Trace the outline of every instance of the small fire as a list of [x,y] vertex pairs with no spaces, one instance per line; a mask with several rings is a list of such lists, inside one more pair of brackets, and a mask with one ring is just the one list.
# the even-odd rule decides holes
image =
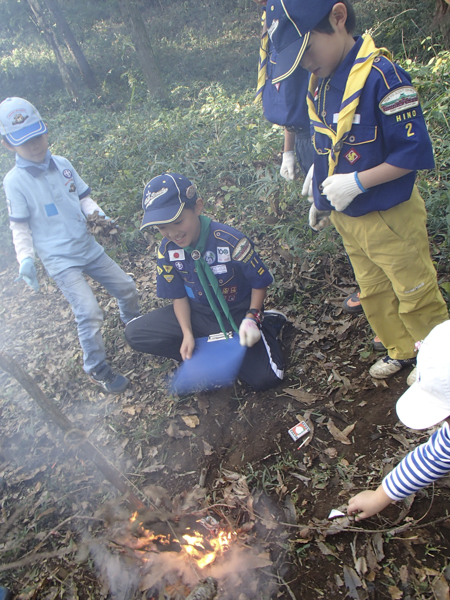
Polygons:
[[220,531],[217,537],[206,540],[213,549],[212,551],[207,551],[204,545],[204,537],[196,531],[194,536],[185,534],[181,537],[188,543],[182,546],[183,550],[189,554],[196,561],[199,568],[202,569],[215,561],[217,557],[221,555],[228,549],[232,539],[232,534]]
[[[135,550],[144,552],[154,548],[155,544],[162,546],[169,546],[175,544],[183,552],[196,562],[197,566],[202,569],[211,564],[220,556],[224,554],[230,546],[235,535],[230,532],[226,532],[218,529],[219,523],[212,517],[209,516],[204,519],[197,521],[209,531],[209,534],[203,535],[196,530],[177,537],[173,531],[170,535],[156,534],[145,528],[140,523],[136,533],[138,537],[134,537],[132,545]],[[136,522],[139,513],[135,512],[130,519],[131,524]]]

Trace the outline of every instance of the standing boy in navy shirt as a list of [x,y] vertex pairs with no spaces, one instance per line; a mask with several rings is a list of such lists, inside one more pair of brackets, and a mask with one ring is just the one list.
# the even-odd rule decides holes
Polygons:
[[370,325],[388,351],[388,355],[375,363],[369,370],[372,377],[384,378],[415,362],[414,341],[424,338],[432,328],[448,318],[447,308],[438,288],[436,273],[430,257],[424,203],[415,185],[416,170],[434,168],[432,148],[417,94],[407,73],[389,59],[389,52],[376,48],[371,36],[353,38],[355,14],[350,1],[318,0],[269,0],[267,7],[268,29],[278,54],[276,68],[279,74],[287,73],[297,61],[311,73],[308,100],[316,157],[304,187],[313,202],[309,217],[311,226],[316,228],[328,215],[342,237],[360,288],[362,305]]
[[232,227],[215,222],[202,215],[203,201],[198,197],[194,184],[181,174],[166,173],[152,179],[145,187],[143,199],[144,214],[141,229],[155,225],[164,237],[158,251],[157,274],[157,295],[161,298],[171,299],[172,303],[133,320],[126,327],[125,335],[131,347],[141,352],[173,358],[179,361],[191,359],[198,338],[239,327],[240,344],[248,347],[239,375],[240,378],[257,390],[265,390],[279,383],[284,376],[282,355],[277,335],[287,318],[278,311],[268,311],[264,314],[263,306],[267,288],[273,279],[246,236]]
[[134,282],[105,252],[87,228],[85,215],[103,212],[90,197],[90,188],[80,177],[67,159],[59,156],[52,156],[48,148],[48,137],[47,128],[36,108],[25,99],[15,97],[5,99],[0,105],[0,132],[3,146],[16,155],[16,165],[5,177],[3,183],[8,206],[10,222],[17,258],[20,265],[19,279],[23,279],[37,292],[39,288],[34,261],[34,248],[47,270],[71,305],[77,324],[79,340],[83,351],[84,369],[92,381],[110,393],[121,393],[128,386],[129,380],[120,374],[114,372],[107,362],[101,331],[103,312],[83,274],[88,275],[101,284],[118,300],[121,319],[125,323],[139,314],[138,296]]

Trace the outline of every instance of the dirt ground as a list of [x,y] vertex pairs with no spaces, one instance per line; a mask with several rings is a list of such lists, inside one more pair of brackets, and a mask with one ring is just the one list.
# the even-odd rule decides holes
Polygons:
[[[4,256],[0,267],[0,350],[12,357],[30,374],[46,395],[125,477],[131,492],[146,506],[138,511],[139,529],[131,528],[129,518],[134,510],[82,453],[80,439],[65,435],[10,376],[0,373],[0,582],[21,599],[156,598],[185,598],[199,578],[212,574],[219,582],[219,598],[249,599],[253,598],[310,599],[333,598],[380,599],[449,599],[450,516],[447,520],[449,493],[445,480],[384,511],[381,515],[359,524],[344,517],[329,521],[330,510],[345,507],[350,496],[367,487],[376,487],[384,475],[413,447],[426,439],[429,433],[409,431],[398,422],[394,404],[406,387],[407,370],[378,385],[368,374],[368,367],[379,356],[371,350],[371,333],[363,315],[352,316],[342,313],[341,298],[356,289],[344,253],[298,264],[280,248],[259,248],[285,289],[282,306],[269,297],[268,307],[284,310],[290,319],[281,336],[287,365],[285,382],[270,391],[258,394],[239,382],[233,387],[179,398],[169,395],[167,383],[175,363],[137,354],[126,345],[115,302],[100,288],[95,288],[106,315],[104,337],[111,364],[131,379],[131,387],[121,396],[108,395],[90,383],[81,369],[81,355],[71,311],[54,284],[40,269],[41,293],[35,294],[22,282],[14,282],[17,269],[12,256]],[[190,521],[212,516],[232,537],[231,548],[210,568],[177,574],[177,583],[167,575],[156,586],[145,563],[150,558],[130,549],[130,539],[137,540],[145,529],[168,536],[178,534]],[[115,258],[137,280],[144,311],[158,306],[151,246],[134,255],[116,254]],[[306,420],[312,431],[309,437],[294,443],[287,431],[300,420]],[[174,555],[152,545],[151,558],[167,565]]]

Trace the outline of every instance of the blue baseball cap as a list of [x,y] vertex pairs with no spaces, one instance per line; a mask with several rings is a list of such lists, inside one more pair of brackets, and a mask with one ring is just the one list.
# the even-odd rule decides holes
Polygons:
[[309,41],[310,33],[331,10],[338,0],[268,0],[266,8],[266,20],[268,33],[277,53],[277,58],[272,83],[278,83],[293,73],[299,65]]
[[197,200],[197,195],[196,186],[188,179],[182,175],[174,173],[165,173],[150,180],[145,187],[144,191],[142,204],[144,211],[142,223],[140,228],[141,230],[147,226],[164,224],[172,222],[178,218],[187,203],[191,207]]
[[0,105],[0,134],[5,136],[8,142],[13,146],[19,146],[34,137],[47,133],[47,128],[38,111],[31,103],[24,99],[17,97],[11,97],[5,99]]

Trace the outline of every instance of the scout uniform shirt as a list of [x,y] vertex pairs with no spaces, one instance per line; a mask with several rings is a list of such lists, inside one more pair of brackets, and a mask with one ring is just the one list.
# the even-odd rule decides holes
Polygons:
[[[335,174],[361,172],[386,162],[393,166],[412,170],[412,172],[391,182],[378,185],[357,196],[342,213],[356,217],[375,211],[383,211],[408,200],[411,196],[417,170],[434,168],[434,161],[432,147],[420,105],[417,91],[412,87],[409,75],[402,69],[384,56],[375,57],[372,68],[366,81],[354,116],[352,129],[343,141]],[[359,37],[347,56],[332,76],[319,81],[314,100],[317,114],[329,127],[336,131],[338,115],[347,79],[363,40]],[[328,175],[328,156],[331,145],[331,139],[323,133],[312,132],[313,144],[317,153],[314,160],[314,203],[319,210],[335,210],[321,191],[321,185]]]
[[[266,288],[273,280],[271,275],[255,251],[253,243],[241,233],[234,228],[212,221],[210,227],[204,250],[203,257],[215,275],[224,297],[228,304],[238,303],[250,297],[252,289]],[[161,243],[158,253],[157,270],[157,294],[159,298],[176,299],[187,297],[194,301],[209,307],[208,300],[199,280],[196,269],[196,261],[186,252],[174,243],[164,238]]]
[[81,209],[80,200],[90,194],[90,188],[81,178],[67,159],[59,156],[51,156],[48,170],[44,170],[31,166],[21,167],[15,166],[5,177],[3,183],[7,201],[10,221],[28,222],[32,234],[34,247],[51,277],[68,268],[84,266],[99,257],[104,251],[103,247],[97,243],[93,235],[88,231],[85,217]]

